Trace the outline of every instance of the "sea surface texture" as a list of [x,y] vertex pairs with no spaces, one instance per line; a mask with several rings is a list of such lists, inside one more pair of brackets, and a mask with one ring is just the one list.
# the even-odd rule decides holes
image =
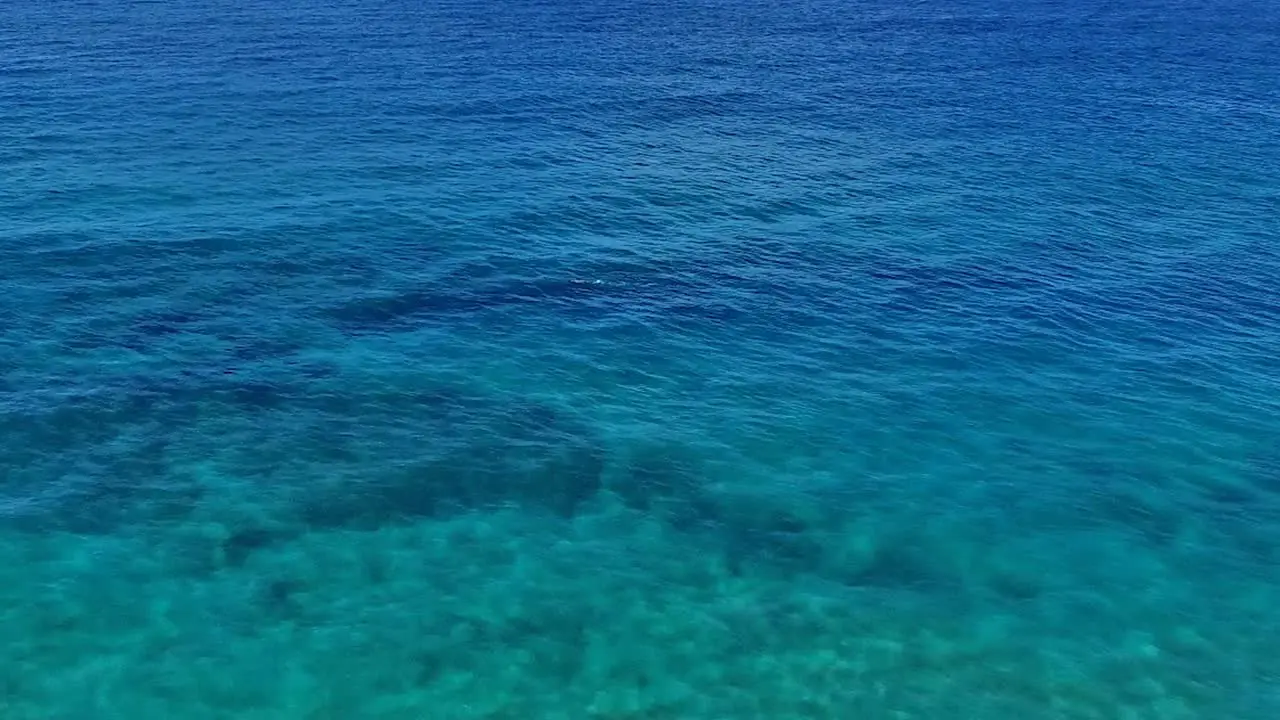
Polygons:
[[1111,720],[1273,720],[1280,717],[1280,5],[1270,0],[440,0],[6,0],[0,11],[0,718],[7,720]]

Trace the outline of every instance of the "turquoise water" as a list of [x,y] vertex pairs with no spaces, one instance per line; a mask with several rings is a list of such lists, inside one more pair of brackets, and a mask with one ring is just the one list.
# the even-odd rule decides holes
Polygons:
[[188,0],[170,3],[9,0],[0,21],[0,718],[18,720],[529,718],[1272,719],[1280,715],[1280,9],[1264,1],[1017,2],[997,0],[628,3]]

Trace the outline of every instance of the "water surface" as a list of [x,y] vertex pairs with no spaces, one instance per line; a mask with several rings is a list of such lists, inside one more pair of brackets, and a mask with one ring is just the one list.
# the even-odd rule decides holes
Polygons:
[[174,3],[11,0],[0,28],[0,713],[11,719],[204,718],[1075,718],[1268,720],[1280,715],[1280,149],[1280,12],[1265,1],[1009,2],[1005,0],[597,3],[374,0]]

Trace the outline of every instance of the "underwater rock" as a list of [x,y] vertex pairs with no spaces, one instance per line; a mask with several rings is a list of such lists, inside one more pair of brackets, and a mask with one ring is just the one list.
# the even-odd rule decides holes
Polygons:
[[376,332],[403,321],[426,316],[472,312],[485,307],[478,299],[427,290],[416,290],[395,294],[370,297],[345,303],[329,310],[329,317],[347,330],[354,332]]
[[[620,470],[609,473],[608,489],[630,508],[657,518],[698,547],[718,549],[732,573],[766,569],[771,572],[824,574],[842,582],[849,580],[842,567],[831,575],[832,538],[849,509],[840,494],[845,488],[794,487],[782,481],[765,488],[737,484],[737,477],[726,483],[713,483],[707,460],[692,447],[673,442],[641,444],[630,449]],[[914,583],[917,578],[893,579],[885,577],[884,582]],[[878,582],[874,577],[857,577],[853,582]],[[911,567],[902,570],[911,575]],[[873,574],[881,570],[869,568]]]
[[703,468],[699,459],[687,448],[675,443],[643,443],[631,448],[620,471],[615,474],[608,487],[628,508],[649,514],[670,524],[674,529],[687,531],[714,526],[718,519],[714,499],[704,488]]
[[271,616],[282,619],[295,619],[302,615],[303,609],[298,597],[308,591],[308,585],[303,581],[291,578],[275,578],[265,582],[260,586],[258,594],[259,605],[262,610]]
[[190,332],[207,319],[198,313],[179,310],[164,310],[162,311],[152,311],[141,313],[132,326],[132,331],[142,336],[151,337],[160,337]]
[[707,277],[712,271],[703,266],[637,260],[582,263],[537,271],[519,264],[508,268],[490,263],[475,263],[435,280],[431,288],[414,288],[369,296],[334,306],[325,313],[329,320],[347,332],[356,334],[392,331],[440,318],[448,318],[502,308],[537,305],[558,313],[594,318],[616,312],[644,315],[652,313],[673,318],[702,317],[714,319],[739,316],[740,311],[722,302],[714,304],[721,286]]
[[460,278],[440,280],[440,289],[419,289],[367,297],[333,307],[328,312],[328,317],[345,330],[354,333],[381,332],[398,327],[437,318],[476,313],[484,310],[539,302],[555,304],[564,307],[572,303],[600,295],[605,286],[588,282],[557,278],[529,279],[512,278],[483,282]]
[[763,566],[790,572],[814,572],[822,568],[825,550],[824,533],[829,523],[825,510],[811,497],[796,489],[775,489],[766,492],[750,491],[720,492],[715,501],[717,535],[724,545],[726,560],[730,569],[740,573],[747,565]]
[[1109,487],[1100,485],[1090,489],[1083,499],[1082,510],[1091,517],[1086,518],[1086,524],[1099,523],[1103,525],[1122,526],[1138,534],[1154,545],[1165,545],[1173,541],[1184,528],[1189,519],[1187,515],[1171,501],[1153,490],[1149,484],[1140,484],[1131,480],[1127,485],[1117,483]]
[[152,524],[179,521],[188,516],[203,495],[203,489],[187,483],[173,483],[159,469],[144,475],[130,475],[126,464],[104,461],[79,463],[64,473],[38,468],[27,474],[28,478],[14,488],[13,495],[24,496],[24,502],[8,502],[9,512],[0,511],[0,523],[13,529],[29,532],[64,531],[88,535],[109,534],[128,524]]
[[7,526],[42,531],[57,529],[87,533],[106,533],[132,518],[172,519],[183,515],[198,490],[168,479],[171,439],[183,418],[157,402],[146,393],[131,392],[124,388],[104,388],[96,392],[28,393],[20,407],[10,407],[0,420],[0,463],[7,468],[4,493],[14,499],[14,511],[2,519]]
[[253,553],[297,537],[298,532],[284,527],[272,528],[253,526],[236,529],[221,542],[222,557],[228,566],[241,566]]
[[568,517],[600,491],[605,455],[586,430],[548,408],[522,402],[486,419],[470,419],[464,437],[432,438],[433,447],[424,447],[422,458],[366,481],[328,488],[304,500],[300,508],[301,520],[313,527],[376,528],[387,524],[510,505],[538,508]]
[[953,585],[958,581],[944,570],[936,559],[938,552],[929,548],[927,542],[906,536],[885,538],[881,541],[862,565],[851,569],[844,581],[851,585],[870,586],[897,589],[931,589]]
[[22,499],[20,511],[2,519],[5,524],[40,531],[55,529],[86,533],[111,533],[125,524],[165,522],[184,518],[199,500],[203,491],[190,481],[174,475],[171,445],[207,415],[211,404],[233,404],[250,413],[278,407],[292,396],[289,387],[226,376],[187,376],[179,375],[115,378],[91,390],[29,393],[22,407],[12,407],[0,417],[0,463],[9,468],[6,494]]
[[570,448],[566,450],[528,453],[511,447],[495,444],[490,446],[476,446],[470,451],[439,460],[417,463],[397,473],[308,500],[302,507],[302,520],[312,527],[331,528],[375,529],[388,524],[516,504],[528,507],[541,507],[567,517],[598,491],[603,458],[590,448]]
[[1213,504],[1218,511],[1233,512],[1256,508],[1264,504],[1265,498],[1263,491],[1258,488],[1236,479],[1224,477],[1201,478],[1197,484],[1204,499]]
[[1046,287],[1046,282],[1039,273],[999,258],[986,258],[981,261],[966,263],[928,264],[891,256],[867,259],[868,274],[874,279],[892,284],[917,296],[930,296],[954,292],[1029,292]]
[[1250,456],[1249,465],[1250,470],[1249,477],[1252,485],[1259,489],[1272,494],[1280,495],[1280,447],[1254,453]]

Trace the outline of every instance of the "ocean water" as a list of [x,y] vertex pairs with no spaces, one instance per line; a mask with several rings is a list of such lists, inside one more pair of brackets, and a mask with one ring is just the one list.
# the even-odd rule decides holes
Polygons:
[[1271,720],[1280,713],[1280,5],[1264,0],[483,1],[7,0],[0,11],[0,709],[4,720],[663,718]]

